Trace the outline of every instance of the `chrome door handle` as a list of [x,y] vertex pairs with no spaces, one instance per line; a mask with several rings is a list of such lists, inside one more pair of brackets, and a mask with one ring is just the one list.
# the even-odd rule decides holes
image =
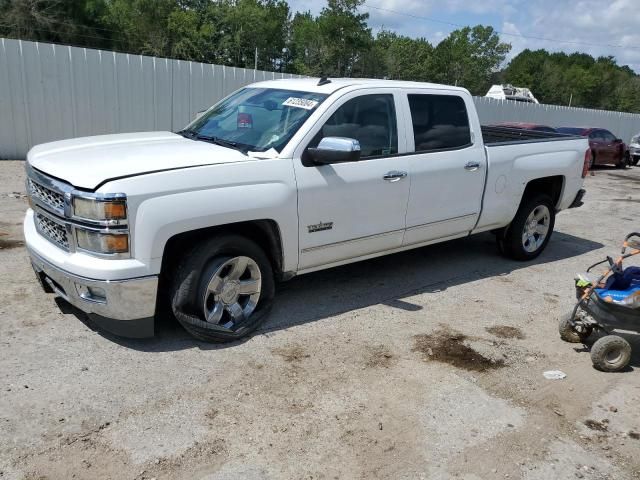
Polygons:
[[479,169],[480,167],[481,166],[479,162],[469,162],[463,167],[467,170],[470,171],[475,171]]
[[386,181],[392,182],[396,182],[408,176],[407,172],[397,171],[391,171],[386,173],[382,178]]

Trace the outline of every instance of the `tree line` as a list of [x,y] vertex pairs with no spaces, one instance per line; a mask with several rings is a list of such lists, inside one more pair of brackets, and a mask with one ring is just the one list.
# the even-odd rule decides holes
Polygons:
[[613,57],[594,58],[582,53],[567,54],[525,50],[501,69],[512,46],[503,42],[492,27],[479,25],[457,29],[435,45],[423,38],[412,38],[384,29],[374,34],[368,24],[368,14],[360,11],[365,0],[329,0],[317,16],[309,12],[293,12],[285,0],[0,0],[0,35],[10,37],[227,65],[309,75],[367,77],[425,81],[463,86],[476,95],[484,95],[492,83],[507,83],[530,88],[542,103],[578,106],[636,112],[640,111],[640,78],[629,67],[617,65]]

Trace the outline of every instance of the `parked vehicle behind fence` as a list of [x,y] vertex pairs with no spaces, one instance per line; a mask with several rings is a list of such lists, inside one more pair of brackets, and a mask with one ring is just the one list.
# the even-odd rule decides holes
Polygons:
[[276,292],[277,280],[481,232],[494,232],[502,253],[516,260],[533,260],[547,247],[558,211],[582,205],[583,184],[591,154],[585,138],[542,132],[480,126],[472,95],[462,88],[423,83],[352,79],[291,79],[257,83],[237,91],[208,110],[180,132],[148,132],[80,138],[35,146],[27,156],[28,191],[31,204],[24,221],[24,234],[33,265],[44,289],[69,301],[106,329],[124,336],[152,336],[156,308],[167,309],[195,337],[210,341],[236,340],[255,330],[267,317]]
[[608,130],[599,128],[579,127],[558,127],[556,130],[560,133],[588,137],[590,146],[592,153],[592,162],[590,167],[597,165],[614,165],[619,168],[625,168],[631,165],[631,158],[627,147],[622,139],[618,138]]

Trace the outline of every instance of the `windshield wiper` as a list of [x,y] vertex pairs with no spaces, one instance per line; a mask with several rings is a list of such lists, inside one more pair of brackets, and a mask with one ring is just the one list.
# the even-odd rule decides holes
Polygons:
[[193,138],[196,134],[196,132],[188,129],[182,129],[184,130],[177,131],[176,134],[180,135],[186,138]]
[[194,140],[200,140],[219,145],[224,147],[233,149],[237,150],[246,155],[248,148],[242,147],[237,143],[232,141],[225,140],[218,137],[200,134],[193,130],[185,129],[186,130],[181,130],[176,133],[186,138]]
[[195,139],[201,140],[213,143],[218,145],[243,151],[238,145],[238,143],[226,140],[213,136],[203,135],[199,134],[195,135]]

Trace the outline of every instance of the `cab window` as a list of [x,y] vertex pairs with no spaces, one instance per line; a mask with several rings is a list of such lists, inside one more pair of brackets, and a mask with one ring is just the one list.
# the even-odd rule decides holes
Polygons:
[[360,96],[347,101],[334,112],[311,142],[307,147],[317,147],[321,139],[325,137],[344,137],[359,140],[362,159],[392,155],[398,152],[397,122],[393,94],[371,94]]
[[425,152],[446,149],[458,149],[471,145],[471,137],[468,117],[464,99],[454,95],[408,94],[408,98],[412,120],[416,152]]

